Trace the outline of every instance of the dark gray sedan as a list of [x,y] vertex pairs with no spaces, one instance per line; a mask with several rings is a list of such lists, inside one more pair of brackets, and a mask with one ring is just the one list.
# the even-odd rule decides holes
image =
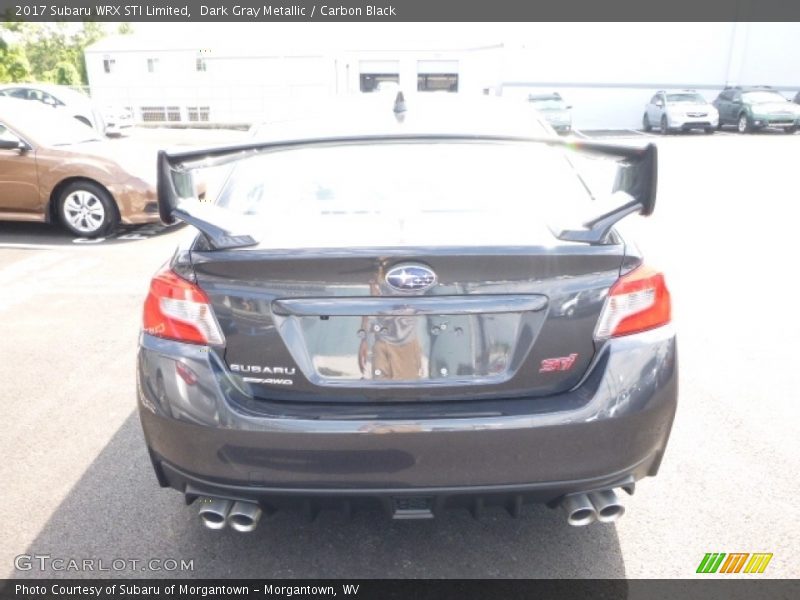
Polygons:
[[[663,275],[646,264],[634,245],[617,231],[615,223],[631,213],[651,214],[656,200],[656,147],[632,147],[563,140],[525,106],[488,98],[472,102],[447,97],[405,98],[401,94],[323,117],[271,127],[257,143],[159,155],[159,203],[163,221],[185,220],[199,230],[154,277],[145,303],[137,375],[140,416],[158,482],[195,502],[206,527],[253,531],[262,515],[287,507],[310,513],[333,507],[348,513],[364,505],[380,506],[395,519],[429,519],[447,508],[501,505],[516,517],[526,502],[563,506],[570,525],[616,521],[625,510],[617,491],[633,492],[636,481],[658,473],[676,409],[678,370],[669,294]],[[576,169],[584,154],[609,161],[616,170],[613,188],[597,202]],[[191,170],[214,165],[231,169],[214,205],[192,199]]]

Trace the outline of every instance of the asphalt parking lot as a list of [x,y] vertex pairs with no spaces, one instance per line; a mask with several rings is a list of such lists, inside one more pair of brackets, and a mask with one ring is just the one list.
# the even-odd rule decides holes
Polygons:
[[[800,521],[796,520],[800,452],[797,353],[800,325],[796,310],[800,135],[766,134],[743,136],[734,134],[661,136],[632,131],[605,134],[609,137],[656,141],[660,149],[659,200],[654,218],[630,220],[649,262],[665,270],[671,287],[680,346],[681,396],[670,444],[659,477],[641,482],[618,524],[570,528],[561,512],[541,506],[526,507],[518,520],[497,509],[476,521],[466,512],[452,512],[432,521],[390,522],[379,513],[359,512],[349,522],[340,514],[322,512],[313,523],[286,512],[264,519],[255,534],[206,531],[178,493],[158,488],[147,457],[135,409],[134,357],[142,303],[151,274],[167,259],[180,236],[192,234],[190,228],[150,226],[130,229],[100,243],[76,243],[54,226],[0,223],[0,395],[5,416],[0,422],[0,477],[5,521],[0,549],[0,576],[46,576],[355,577],[691,577],[706,552],[773,552],[766,575],[796,578],[800,546]],[[79,559],[193,560],[193,571],[145,571],[140,567],[108,572],[15,570],[15,557],[22,554]],[[169,138],[147,132],[146,141],[160,144]],[[179,143],[199,142],[182,136]]]

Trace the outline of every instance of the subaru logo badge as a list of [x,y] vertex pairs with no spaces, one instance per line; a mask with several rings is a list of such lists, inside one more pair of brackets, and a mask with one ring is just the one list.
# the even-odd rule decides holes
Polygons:
[[428,267],[416,264],[397,265],[387,272],[385,282],[393,289],[400,292],[420,292],[428,289],[434,285],[437,281],[436,274]]

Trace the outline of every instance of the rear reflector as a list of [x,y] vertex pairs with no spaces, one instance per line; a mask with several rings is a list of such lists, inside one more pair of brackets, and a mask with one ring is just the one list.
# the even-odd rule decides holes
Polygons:
[[655,328],[669,323],[671,318],[671,304],[670,295],[665,282],[663,274],[643,265],[617,280],[610,290],[595,331],[595,338],[599,340],[626,335]]
[[150,290],[144,305],[143,322],[143,331],[154,336],[185,342],[208,345],[224,345],[224,338],[220,330],[207,297],[199,287],[183,279],[168,268],[164,268],[155,275],[151,282]]

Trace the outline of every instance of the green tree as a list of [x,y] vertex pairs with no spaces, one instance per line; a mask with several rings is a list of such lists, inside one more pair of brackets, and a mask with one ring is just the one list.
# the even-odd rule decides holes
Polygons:
[[39,23],[21,22],[0,23],[0,38],[5,39],[6,49],[0,48],[0,61],[3,65],[0,69],[0,80],[20,81],[30,79],[75,85],[87,85],[88,81],[83,52],[86,47],[106,36],[105,25],[94,22],[85,22],[80,24],[60,22]]
[[82,84],[82,80],[81,75],[73,63],[65,61],[61,61],[56,66],[51,79],[54,83],[61,85],[78,86]]
[[5,82],[20,82],[25,81],[30,78],[31,72],[31,67],[23,48],[15,46],[9,46],[3,51],[0,63],[0,81]]

